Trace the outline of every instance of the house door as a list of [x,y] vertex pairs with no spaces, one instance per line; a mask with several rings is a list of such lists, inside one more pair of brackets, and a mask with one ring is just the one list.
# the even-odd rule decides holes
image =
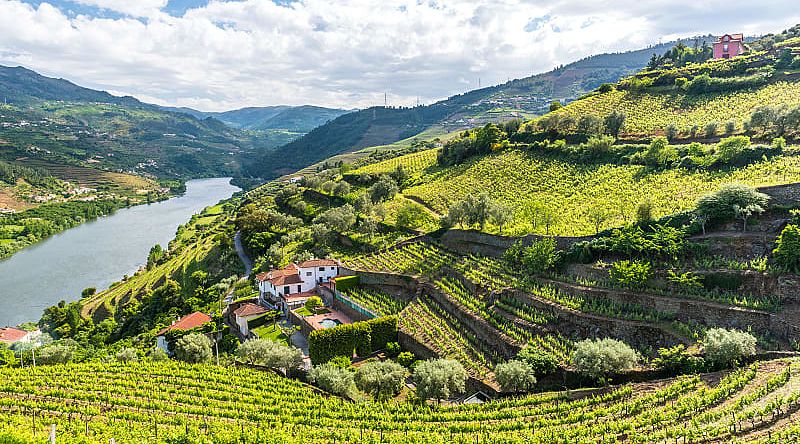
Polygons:
[[290,287],[288,286],[284,286],[284,294],[287,295],[290,293]]

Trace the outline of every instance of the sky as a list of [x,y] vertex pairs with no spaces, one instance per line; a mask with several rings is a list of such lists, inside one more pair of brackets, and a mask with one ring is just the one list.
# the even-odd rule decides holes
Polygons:
[[701,0],[273,0],[0,0],[0,65],[24,66],[47,76],[65,78],[80,85],[163,105],[186,106],[206,111],[219,111],[249,106],[310,104],[348,109],[383,104],[385,92],[390,105],[426,104],[469,90],[535,74],[593,54],[638,49],[680,37],[741,32],[751,36],[780,31],[800,22],[800,11],[795,0],[761,0],[757,2]]

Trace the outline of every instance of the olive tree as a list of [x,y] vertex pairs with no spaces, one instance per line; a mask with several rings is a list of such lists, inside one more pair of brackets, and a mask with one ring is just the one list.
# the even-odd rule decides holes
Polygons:
[[457,361],[449,359],[435,359],[421,362],[415,367],[413,378],[416,385],[417,395],[422,400],[435,399],[439,400],[449,398],[454,395],[464,391],[467,374],[462,365]]
[[136,349],[130,347],[126,347],[121,349],[116,355],[116,359],[121,362],[133,362],[138,361],[139,357]]
[[55,364],[64,364],[72,361],[74,353],[74,348],[68,345],[62,344],[52,344],[39,348],[36,352],[36,360],[38,364],[52,365]]
[[578,372],[594,379],[600,380],[611,373],[618,373],[627,371],[633,368],[638,362],[638,354],[629,346],[623,342],[608,338],[595,340],[586,339],[577,343],[571,357],[572,364]]
[[367,190],[368,193],[373,203],[377,203],[390,200],[396,195],[399,189],[394,180],[387,176],[383,176]]
[[182,361],[192,363],[202,363],[210,361],[213,355],[212,350],[212,341],[206,335],[199,333],[190,333],[177,340],[174,346],[175,357]]
[[531,390],[535,385],[537,381],[534,368],[525,361],[515,360],[511,360],[504,363],[497,364],[495,368],[495,376],[503,391],[510,392],[523,392]]
[[358,388],[372,395],[375,400],[380,400],[387,399],[395,395],[401,391],[405,380],[405,368],[393,361],[373,361],[361,366],[356,373],[355,378],[355,382]]
[[756,351],[756,338],[751,334],[737,330],[728,330],[721,328],[712,328],[707,331],[702,343],[703,350],[707,359],[711,362],[718,365],[725,365],[736,364],[741,358],[754,355]]
[[326,363],[314,367],[309,371],[308,376],[309,382],[326,391],[335,395],[352,397],[355,392],[354,373],[337,365]]
[[273,368],[282,369],[288,372],[301,364],[302,360],[302,351],[297,348],[283,345],[274,341],[267,339],[252,339],[245,342],[238,347],[235,354],[246,362]]
[[698,217],[702,217],[706,221],[719,221],[730,220],[736,218],[740,218],[745,221],[752,215],[764,212],[769,201],[769,196],[759,192],[753,188],[742,184],[728,184],[715,192],[704,196],[699,199],[695,211]]

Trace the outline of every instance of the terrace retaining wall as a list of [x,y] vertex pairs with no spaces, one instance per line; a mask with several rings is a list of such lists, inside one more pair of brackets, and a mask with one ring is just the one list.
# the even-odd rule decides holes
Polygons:
[[558,249],[566,249],[571,247],[574,243],[592,239],[592,236],[572,237],[532,235],[532,234],[521,237],[512,237],[492,234],[469,230],[462,230],[452,229],[447,231],[442,235],[441,240],[442,244],[447,248],[462,254],[475,254],[492,257],[501,257],[505,251],[516,242],[521,240],[523,244],[529,245],[536,241],[548,238],[555,239]]

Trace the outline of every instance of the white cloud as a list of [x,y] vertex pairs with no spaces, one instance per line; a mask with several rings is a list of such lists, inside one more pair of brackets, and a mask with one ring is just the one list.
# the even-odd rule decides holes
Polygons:
[[724,2],[620,0],[612,7],[592,1],[464,0],[419,1],[415,0],[305,0],[282,6],[268,0],[214,1],[174,18],[161,10],[167,0],[76,0],[120,13],[127,17],[114,19],[68,14],[47,2],[35,7],[17,0],[0,0],[0,64],[21,64],[48,75],[68,78],[79,84],[132,95],[158,103],[216,110],[244,106],[308,103],[349,108],[382,103],[386,91],[392,104],[412,104],[418,97],[426,103],[476,87],[479,77],[483,86],[544,71],[594,53],[640,48],[666,37],[739,31],[750,33],[777,31],[797,21],[793,0],[764,0],[758,5]]
[[94,6],[99,8],[137,17],[148,17],[157,14],[161,9],[167,5],[168,0],[71,0],[75,3],[90,6]]

